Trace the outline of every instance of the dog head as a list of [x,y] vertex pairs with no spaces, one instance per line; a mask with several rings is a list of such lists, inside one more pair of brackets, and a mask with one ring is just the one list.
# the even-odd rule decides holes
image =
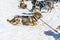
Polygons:
[[41,13],[36,12],[32,15],[37,19],[41,18],[42,14],[41,16]]
[[24,9],[28,6],[24,3],[24,2],[23,0],[20,4],[20,7]]

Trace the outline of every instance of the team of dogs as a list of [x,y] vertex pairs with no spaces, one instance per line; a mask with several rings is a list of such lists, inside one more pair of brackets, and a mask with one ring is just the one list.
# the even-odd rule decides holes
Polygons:
[[[41,13],[37,12],[32,13],[32,16],[19,16],[19,15],[15,16],[14,18],[11,19],[11,20],[7,19],[8,22],[10,22],[11,24],[13,24],[13,25],[18,25],[18,24],[22,23],[23,25],[31,25],[32,26],[32,25],[36,25],[37,23],[36,23],[38,21],[38,19],[40,19],[42,17]],[[38,2],[38,4],[35,3],[35,4],[33,4],[34,5],[33,7],[34,7],[34,9],[36,9],[36,7],[35,6],[38,6],[39,8],[40,12],[41,10],[44,6],[47,6],[47,9],[49,11],[49,10],[52,10],[53,6],[51,6],[52,5],[50,1],[41,1],[41,2]],[[24,9],[27,8],[27,5],[24,3],[24,0],[23,0],[20,2],[20,7]],[[44,3],[44,6],[43,5],[42,3]],[[43,2],[41,3],[41,2]],[[44,3],[44,2],[46,2]],[[45,3],[46,3],[46,4]]]
[[[47,0],[43,1],[37,1],[33,0],[32,3],[33,5],[32,9],[34,9],[32,10],[37,9],[36,6],[40,7],[38,8],[41,13],[42,8],[46,6],[48,13],[50,10],[50,13],[53,7],[54,9],[52,1]],[[20,8],[24,8],[23,9],[27,8],[27,6],[24,2],[24,0],[22,0],[20,3]]]

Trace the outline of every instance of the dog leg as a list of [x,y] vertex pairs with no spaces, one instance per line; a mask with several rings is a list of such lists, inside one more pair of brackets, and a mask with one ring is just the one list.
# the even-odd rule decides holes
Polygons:
[[16,25],[20,23],[20,19],[18,18],[14,18],[10,20],[8,18],[7,20],[8,22],[14,25]]

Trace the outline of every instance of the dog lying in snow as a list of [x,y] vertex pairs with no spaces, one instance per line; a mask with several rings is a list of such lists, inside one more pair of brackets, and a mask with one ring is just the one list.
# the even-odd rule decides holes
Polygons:
[[[24,25],[35,25],[38,20],[38,19],[42,17],[42,15],[39,13],[37,12],[32,14],[34,16],[20,16],[19,15],[14,17],[13,19],[10,20],[9,19],[7,19],[8,22],[14,25],[20,24],[20,21],[21,21],[22,24]],[[20,20],[21,19],[21,20]]]

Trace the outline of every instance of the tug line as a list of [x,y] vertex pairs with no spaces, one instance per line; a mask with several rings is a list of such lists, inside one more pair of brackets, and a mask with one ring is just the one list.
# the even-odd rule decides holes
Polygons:
[[41,21],[54,31],[59,34],[60,34],[57,30],[51,27],[51,26],[41,19],[40,18]]

